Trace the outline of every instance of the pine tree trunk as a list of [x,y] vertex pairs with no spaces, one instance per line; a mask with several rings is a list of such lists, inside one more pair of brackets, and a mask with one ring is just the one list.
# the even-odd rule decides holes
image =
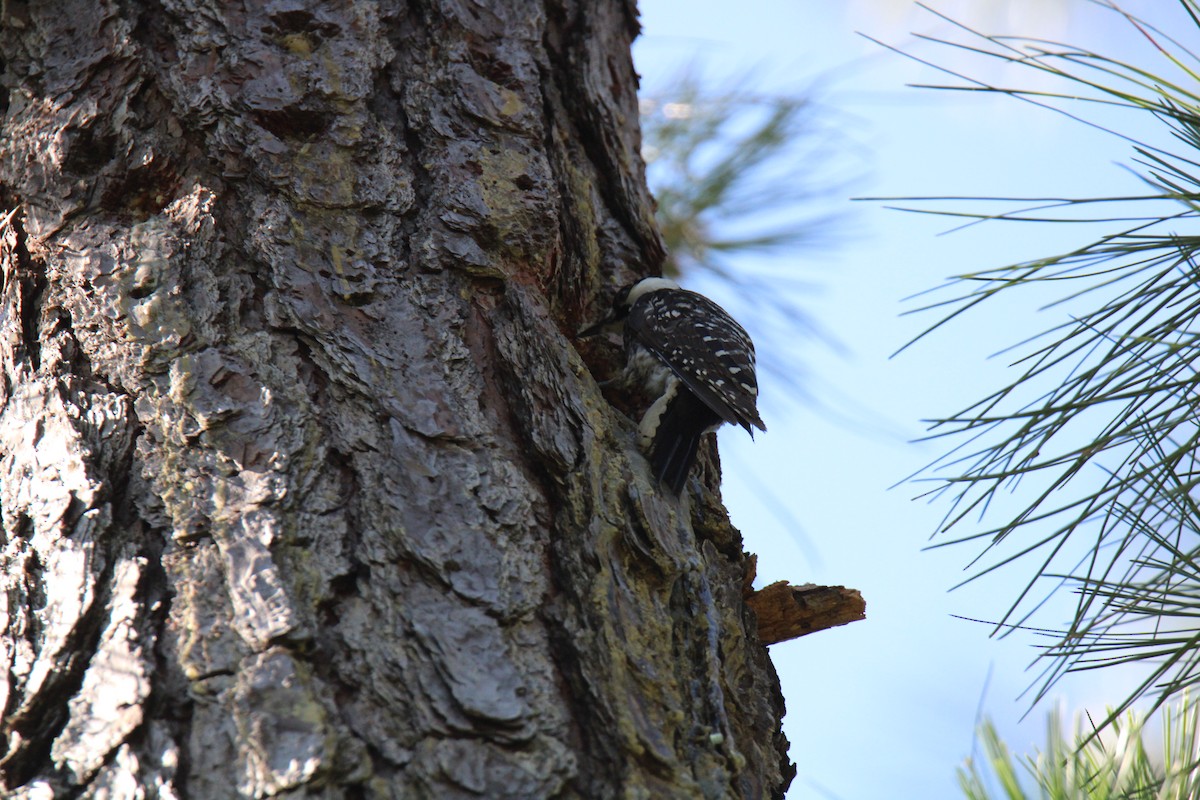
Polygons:
[[571,338],[620,284],[655,269],[662,257],[642,168],[630,43],[638,30],[633,3],[614,0],[227,3],[216,0],[7,0],[0,35],[4,87],[0,136],[0,418],[2,794],[20,797],[762,798],[781,795],[790,777],[777,681],[742,599],[743,552],[713,492],[684,504],[650,484],[628,420],[605,401]]

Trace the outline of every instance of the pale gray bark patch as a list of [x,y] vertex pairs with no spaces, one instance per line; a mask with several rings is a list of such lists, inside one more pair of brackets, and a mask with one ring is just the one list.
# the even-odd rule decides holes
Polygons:
[[[138,703],[148,692],[143,646],[138,640],[146,611],[132,599],[141,569],[127,554],[114,565],[113,546],[106,541],[114,527],[114,476],[128,465],[132,443],[129,401],[71,375],[60,378],[34,377],[29,373],[30,349],[18,331],[31,322],[22,319],[28,284],[20,273],[31,267],[13,227],[3,233],[0,259],[5,265],[7,335],[0,337],[0,355],[11,391],[0,414],[0,506],[3,510],[3,572],[0,582],[5,604],[0,651],[5,677],[3,691],[7,745],[1,765],[20,770],[48,746],[48,736],[62,725],[61,746],[49,755],[54,764],[86,779],[98,771],[105,753],[125,740],[142,721]],[[77,353],[73,341],[56,326],[45,331],[38,344],[38,362],[43,373],[62,373]],[[58,318],[55,309],[42,308],[40,324]],[[135,703],[127,710],[117,696]],[[108,691],[109,679],[122,684]]]
[[149,654],[154,645],[154,639],[145,640],[140,634],[138,619],[144,610],[136,595],[146,566],[144,559],[134,557],[121,559],[114,568],[106,612],[107,622],[78,691],[69,704],[69,720],[52,747],[51,756],[55,763],[70,770],[78,783],[87,783],[101,767],[109,754],[116,750],[143,721],[143,704],[151,689]]
[[[82,460],[80,436],[71,423],[60,396],[49,394],[43,383],[31,382],[17,387],[0,416],[0,473],[3,477],[1,501],[5,517],[6,547],[6,590],[19,602],[9,610],[6,662],[11,680],[21,688],[7,693],[10,700],[24,697],[15,714],[27,715],[47,683],[54,680],[59,665],[73,654],[72,636],[96,597],[96,573],[104,568],[97,560],[95,537],[96,509],[89,508],[99,486],[88,475]],[[79,536],[73,538],[75,524],[79,524]],[[85,517],[79,513],[85,507],[90,513]]]
[[525,800],[529,798],[571,796],[566,777],[574,772],[575,758],[561,741],[541,739],[530,743],[530,749],[543,755],[533,761],[514,748],[490,743],[479,744],[468,739],[450,739],[428,740],[419,747],[412,767],[414,786],[421,796],[444,798],[448,800],[476,800],[482,796],[499,800]]
[[[489,654],[505,651],[507,645],[499,624],[480,609],[469,607],[432,608],[430,604],[415,606],[412,623],[413,632],[423,647],[434,660],[438,675],[448,692],[442,703],[453,703],[453,709],[434,704],[444,718],[450,719],[459,714],[469,718],[503,726],[517,725],[532,711],[523,700],[527,688],[514,663],[508,660],[494,661]],[[469,731],[471,723],[462,726]]]
[[317,698],[326,694],[327,688],[283,650],[273,648],[256,656],[243,665],[231,698],[239,748],[239,790],[242,795],[251,797],[270,796],[302,786],[318,774],[330,770],[334,743],[329,734],[325,708]]
[[[177,776],[181,756],[174,738],[162,723],[149,720],[140,731],[145,740],[136,747],[126,743],[117,748],[108,761],[92,779],[80,796],[84,800],[113,800],[117,798],[132,798],[136,800],[185,800],[198,794],[180,794]],[[223,794],[212,794],[217,798]]]
[[[234,609],[229,597],[223,560],[216,547],[191,547],[186,549],[174,549],[163,555],[162,563],[165,573],[177,588],[170,607],[171,624],[164,631],[164,649],[176,659],[180,670],[188,680],[202,683],[211,678],[233,674],[241,661],[251,653],[244,637],[238,634],[234,622]],[[196,685],[197,692],[206,698],[211,692],[205,686]]]
[[254,511],[246,515],[238,529],[222,533],[218,540],[221,553],[225,561],[224,571],[228,579],[229,597],[233,610],[233,626],[253,652],[264,650],[273,641],[292,633],[296,627],[295,615],[281,576],[268,547],[255,538],[255,533],[269,531],[273,523],[269,520],[254,526]]

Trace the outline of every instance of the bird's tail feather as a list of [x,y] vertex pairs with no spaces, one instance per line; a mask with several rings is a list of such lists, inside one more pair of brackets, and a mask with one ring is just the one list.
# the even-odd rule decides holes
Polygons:
[[677,393],[663,413],[649,449],[649,459],[655,477],[677,495],[681,493],[696,457],[701,438],[707,430],[722,420],[691,392],[684,390]]
[[696,434],[680,438],[665,444],[664,448],[652,452],[652,465],[657,479],[677,495],[681,493],[697,453],[701,435]]

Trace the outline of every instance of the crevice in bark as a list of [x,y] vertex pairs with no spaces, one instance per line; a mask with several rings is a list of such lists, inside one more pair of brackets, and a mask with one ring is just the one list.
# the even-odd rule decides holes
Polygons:
[[140,78],[132,83],[136,90],[127,102],[133,113],[133,123],[118,133],[124,136],[125,156],[133,156],[132,162],[121,159],[109,175],[100,174],[97,202],[100,208],[111,213],[139,220],[150,218],[174,202],[185,187],[185,175],[194,180],[198,175],[208,182],[227,171],[210,161],[205,148],[198,144],[207,126],[198,120],[181,118],[178,110],[188,108],[169,95],[160,77],[178,64],[180,58],[174,33],[177,26],[176,16],[164,7],[162,0],[115,0],[121,6],[121,16],[129,21],[132,41],[137,44],[135,57],[139,63]]
[[[466,328],[466,338],[485,386],[479,397],[480,408],[495,419],[497,425],[506,435],[498,437],[497,445],[502,447],[512,464],[517,465],[537,488],[538,497],[547,503],[548,519],[540,520],[553,538],[552,521],[556,514],[553,469],[537,456],[537,448],[522,420],[539,413],[536,409],[524,408],[519,415],[513,404],[520,404],[523,397],[519,387],[520,376],[515,372],[519,367],[508,362],[496,343],[496,330],[499,325],[519,325],[514,318],[521,310],[513,307],[514,300],[501,284],[493,288],[481,288],[473,294],[473,318]],[[523,291],[515,286],[512,291]]]
[[558,98],[561,94],[555,60],[554,25],[562,25],[561,12],[557,14],[555,5],[547,2],[547,23],[543,38],[543,51],[551,62],[549,68],[539,61],[539,78],[545,127],[544,149],[550,162],[560,200],[557,213],[560,247],[556,252],[552,272],[543,279],[550,302],[563,318],[562,322],[571,328],[568,336],[581,328],[580,316],[588,299],[593,295],[596,278],[594,266],[583,263],[581,255],[588,252],[587,248],[572,247],[571,243],[584,241],[589,234],[578,213],[579,198],[574,197],[575,189],[570,180],[569,155],[564,151],[563,142],[570,141],[569,133],[560,130],[562,116],[567,116]]
[[178,63],[178,54],[173,36],[169,35],[172,29],[170,15],[164,7],[161,0],[121,0],[122,16],[132,21],[132,38],[142,45],[138,51],[144,57],[150,55],[169,63]]
[[[39,611],[44,608],[47,602],[45,583],[42,577],[43,566],[39,554],[33,550],[25,562],[24,573],[22,577],[29,608],[34,611]],[[30,614],[24,637],[34,652],[40,651],[45,623],[39,614]],[[17,693],[11,693],[10,704],[15,704],[18,698]],[[32,522],[30,518],[22,514],[23,521]],[[3,742],[7,754],[7,738]]]
[[99,172],[114,159],[118,142],[117,136],[113,131],[99,128],[100,122],[95,123],[79,128],[71,140],[62,164],[62,169],[83,177],[90,177]]
[[[341,475],[345,502],[338,512],[346,516],[346,536],[343,546],[343,554],[349,567],[348,571],[331,578],[328,584],[328,595],[317,605],[316,613],[324,625],[321,629],[336,635],[342,606],[348,600],[360,598],[362,585],[371,580],[371,568],[355,555],[361,550],[363,525],[357,503],[360,493],[357,475],[344,454],[331,447],[326,453],[327,467]],[[337,663],[336,642],[325,641],[320,635],[313,643],[320,650],[312,662],[314,670],[318,676],[335,686],[342,685],[333,665]],[[319,389],[315,397],[320,395]]]
[[179,757],[173,778],[173,787],[180,798],[188,798],[188,783],[191,765],[187,745],[190,739],[195,704],[189,694],[189,685],[186,677],[181,674],[177,658],[167,650],[168,638],[165,634],[174,597],[167,573],[161,562],[169,532],[156,530],[143,526],[143,536],[147,566],[143,579],[149,612],[146,624],[154,633],[155,643],[153,650],[154,674],[149,694],[145,700],[146,718],[138,732],[143,732],[148,722],[155,721],[165,724],[178,748]]
[[[154,667],[149,693],[143,702],[145,711],[143,723],[128,739],[132,744],[134,737],[144,736],[147,725],[156,722],[164,724],[177,747],[178,759],[173,778],[173,787],[179,797],[188,798],[188,779],[190,763],[186,744],[190,737],[194,704],[189,692],[189,682],[180,670],[178,658],[168,650],[171,638],[166,635],[173,603],[175,599],[169,576],[163,563],[171,532],[153,526],[139,514],[134,496],[138,482],[134,478],[136,443],[144,433],[144,427],[133,413],[133,428],[126,459],[114,470],[120,482],[114,485],[113,497],[114,521],[121,529],[131,531],[138,542],[138,554],[145,559],[145,567],[135,596],[144,615],[140,625],[153,637],[154,645],[150,654]],[[152,753],[157,760],[162,753]]]
[[22,352],[28,359],[33,371],[37,372],[41,365],[41,348],[39,322],[42,297],[48,285],[44,264],[33,259],[27,245],[27,236],[20,213],[13,215],[9,223],[14,231],[16,263],[15,278],[19,286],[20,298],[19,310],[21,323],[22,340],[17,349],[18,358]]
[[570,712],[571,734],[580,761],[571,786],[580,797],[619,797],[619,776],[613,765],[622,764],[625,756],[617,748],[611,737],[613,720],[605,718],[600,712],[604,708],[603,699],[595,695],[585,676],[578,643],[575,638],[584,632],[580,630],[570,630],[563,615],[562,601],[575,602],[563,593],[570,588],[559,584],[557,571],[551,570],[553,593],[560,600],[548,603],[541,615],[547,624],[551,654],[564,685],[561,694]]
[[[723,701],[713,693],[719,692],[719,686],[714,686],[714,676],[706,669],[698,681],[695,675],[696,665],[713,666],[712,651],[717,647],[716,634],[719,622],[706,612],[711,607],[712,595],[704,590],[700,576],[689,572],[683,572],[674,581],[670,595],[669,606],[674,622],[672,629],[676,665],[692,671],[678,676],[680,685],[686,688],[683,695],[692,707],[683,717],[694,722],[691,730],[683,731],[686,741],[680,751],[684,753],[694,753],[703,739],[713,732],[725,733],[722,717]],[[711,730],[703,730],[706,722]]]
[[413,199],[410,212],[403,217],[397,233],[400,247],[399,262],[405,264],[410,264],[410,249],[415,227],[422,210],[430,206],[432,178],[424,163],[425,149],[422,139],[413,129],[406,109],[408,86],[407,76],[399,62],[403,55],[425,54],[428,36],[424,3],[412,2],[407,11],[385,20],[385,36],[395,54],[392,60],[377,71],[374,91],[367,104],[382,123],[395,119],[395,127],[392,131],[404,143],[407,167],[413,175],[412,187]]
[[310,141],[326,133],[334,122],[333,114],[323,112],[298,104],[276,109],[259,111],[249,116],[260,126],[280,139],[289,140]]
[[[592,33],[588,26],[591,19],[588,4],[547,2],[547,35],[542,45],[551,63],[551,74],[543,75],[542,86],[552,85],[572,126],[572,140],[578,142],[596,169],[591,172],[607,209],[624,228],[629,240],[640,249],[639,267],[644,273],[655,272],[665,256],[661,241],[633,205],[621,178],[628,178],[628,166],[620,161],[615,151],[616,140],[605,140],[604,133],[612,131],[608,121],[597,115],[594,106],[596,101],[580,74],[588,56],[585,45]],[[635,19],[631,18],[628,22],[634,34],[639,29]],[[610,74],[613,83],[619,85],[620,77]],[[632,153],[634,160],[640,159],[640,155]],[[573,10],[573,17],[566,16]]]
[[271,12],[268,17],[279,35],[284,36],[291,34],[303,34],[312,38],[312,45],[318,45],[325,39],[335,35],[341,30],[338,26],[331,23],[319,20],[312,12],[301,8],[288,8]]
[[[356,559],[350,558],[351,567],[349,571],[331,579],[329,583],[330,595],[318,605],[318,611],[325,625],[335,629],[340,619],[339,611],[342,605],[347,599],[353,599],[361,596],[361,584],[370,579],[370,568]],[[318,675],[329,678],[318,669]],[[322,659],[314,663],[320,664]]]
[[[111,179],[99,181],[98,206],[105,211],[115,214],[131,216],[136,219],[146,219],[160,212],[176,198],[182,185],[182,178],[177,172],[173,157],[157,151],[147,162],[122,166]],[[151,106],[149,102],[142,104],[144,108]]]

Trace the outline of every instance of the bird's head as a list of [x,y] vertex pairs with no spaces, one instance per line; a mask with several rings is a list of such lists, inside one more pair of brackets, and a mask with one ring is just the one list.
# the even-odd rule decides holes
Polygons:
[[640,297],[655,291],[664,290],[679,290],[681,286],[673,280],[661,277],[647,277],[633,284],[624,287],[616,293],[609,313],[598,322],[579,333],[579,338],[594,335],[610,325],[624,320],[629,314],[632,307]]

